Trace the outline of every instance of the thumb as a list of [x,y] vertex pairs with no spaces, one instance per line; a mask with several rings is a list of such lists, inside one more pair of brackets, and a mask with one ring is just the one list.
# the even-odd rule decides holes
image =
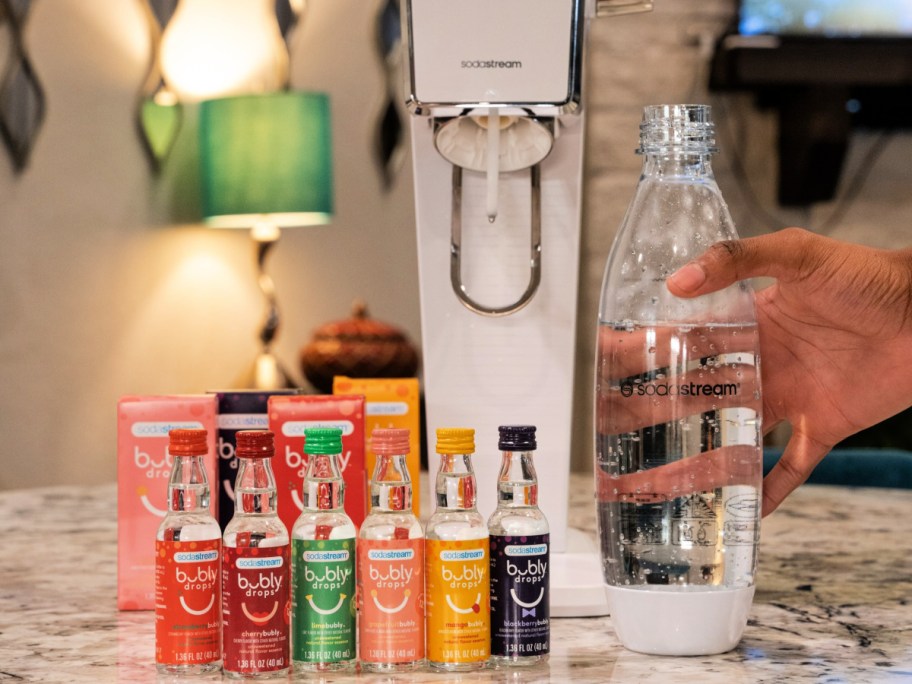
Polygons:
[[692,297],[720,290],[740,280],[761,276],[789,279],[796,277],[808,266],[808,256],[814,254],[821,245],[817,244],[822,238],[800,228],[788,228],[774,233],[740,240],[731,240],[715,243],[699,257],[683,266],[667,278],[667,287],[671,293],[680,297]]
[[797,432],[790,439],[779,461],[764,479],[763,488],[762,516],[766,516],[773,512],[792,491],[805,482],[815,467],[831,449],[831,445],[826,445]]

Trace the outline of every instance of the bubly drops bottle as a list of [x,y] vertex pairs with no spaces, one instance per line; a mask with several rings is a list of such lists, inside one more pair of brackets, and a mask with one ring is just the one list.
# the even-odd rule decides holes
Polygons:
[[412,486],[406,460],[409,450],[409,429],[375,429],[371,433],[371,448],[376,455],[376,466],[370,483],[371,509],[360,529],[358,543],[358,581],[360,601],[359,632],[359,657],[362,670],[373,672],[400,672],[413,670],[424,664],[425,650],[424,607],[424,534],[421,524],[412,511]]
[[534,426],[500,426],[498,447],[502,453],[502,463],[497,484],[497,508],[488,521],[490,541],[491,627],[491,662],[496,665],[533,665],[547,660],[550,646],[549,580],[550,576],[550,543],[548,522],[538,505],[538,483],[533,461],[533,453],[537,447]]
[[303,510],[292,531],[292,658],[295,672],[321,672],[353,669],[356,659],[355,546],[356,528],[344,509],[344,483],[338,467],[338,457],[342,452],[341,428],[306,428],[304,450],[308,460],[303,486]]
[[218,670],[221,665],[221,606],[220,595],[221,529],[210,511],[210,489],[203,458],[207,452],[207,431],[203,429],[175,429],[170,431],[168,452],[174,461],[168,486],[168,511],[158,529],[156,538],[155,601],[156,667],[160,674],[198,674]]
[[426,611],[428,664],[433,668],[446,671],[464,671],[484,668],[490,654],[489,544],[487,527],[476,507],[476,483],[471,460],[474,449],[474,430],[463,428],[443,428],[437,430],[437,452],[441,457],[436,479],[436,507],[427,524],[425,549],[427,606]]
[[680,655],[712,654],[731,650],[741,638],[753,597],[760,520],[761,452],[761,398],[758,336],[752,290],[744,282],[696,299],[675,298],[666,288],[666,277],[717,242],[738,237],[710,168],[715,136],[709,107],[701,105],[664,105],[646,107],[641,127],[642,175],[611,252],[605,274],[600,307],[595,385],[598,519],[604,574],[608,586],[613,625],[624,646],[645,653]]
[[237,431],[236,438],[237,476],[235,484],[235,512],[224,531],[223,540],[222,585],[223,619],[223,671],[231,678],[261,678],[285,675],[290,668],[290,551],[288,530],[278,517],[276,484],[271,464],[275,449],[273,432],[265,430]]

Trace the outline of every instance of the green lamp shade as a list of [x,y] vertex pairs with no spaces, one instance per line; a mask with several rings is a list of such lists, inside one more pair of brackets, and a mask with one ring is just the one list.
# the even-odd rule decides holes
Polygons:
[[208,226],[249,228],[263,217],[275,225],[285,227],[328,223],[333,212],[332,166],[329,96],[321,93],[282,92],[263,95],[250,95],[209,100],[201,102],[199,128],[203,215]]

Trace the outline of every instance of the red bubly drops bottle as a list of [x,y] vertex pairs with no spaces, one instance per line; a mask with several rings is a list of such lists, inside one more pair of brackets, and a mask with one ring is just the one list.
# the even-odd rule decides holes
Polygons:
[[203,459],[207,451],[207,431],[203,429],[176,429],[170,431],[168,452],[174,460],[168,488],[168,511],[158,529],[156,538],[155,599],[156,668],[162,674],[197,674],[218,670],[221,664],[221,643],[220,580],[221,531],[217,522],[210,512],[210,490]]
[[235,489],[235,514],[224,531],[222,572],[223,668],[226,675],[233,678],[261,678],[284,675],[290,668],[290,580],[289,533],[277,515],[277,491],[271,463],[274,452],[274,433],[265,430],[239,431],[236,435],[236,456],[239,460]]

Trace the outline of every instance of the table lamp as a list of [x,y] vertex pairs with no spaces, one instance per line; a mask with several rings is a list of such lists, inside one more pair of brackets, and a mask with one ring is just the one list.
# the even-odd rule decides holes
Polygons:
[[333,209],[330,110],[328,96],[323,93],[285,92],[219,98],[201,102],[199,116],[200,163],[203,216],[207,226],[223,228],[248,228],[255,243],[258,284],[267,302],[267,315],[259,334],[261,349],[251,368],[237,381],[240,385],[256,389],[270,389],[296,386],[272,352],[272,343],[278,331],[280,319],[274,283],[265,269],[266,257],[279,238],[280,228],[329,223]]

